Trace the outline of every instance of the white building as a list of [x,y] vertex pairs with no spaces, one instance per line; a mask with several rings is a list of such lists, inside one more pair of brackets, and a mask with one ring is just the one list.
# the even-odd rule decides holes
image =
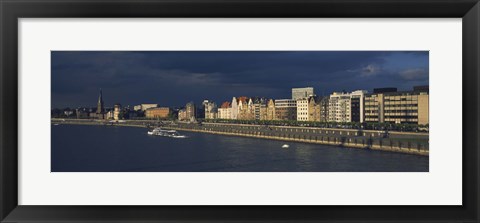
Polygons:
[[367,91],[362,90],[358,90],[350,93],[342,92],[335,92],[330,95],[329,103],[328,116],[328,121],[333,122],[357,122],[364,123],[364,110],[363,112],[364,104],[364,95]]
[[150,108],[154,108],[158,107],[158,104],[142,104],[134,106],[134,110],[137,111],[144,111]]
[[334,92],[330,95],[329,106],[329,122],[351,122],[351,107],[350,100],[351,98],[349,94],[344,92]]
[[231,103],[227,101],[227,102],[222,103],[222,104],[218,110],[218,118],[221,119],[232,119],[231,116]]
[[312,87],[306,87],[302,88],[292,88],[292,99],[295,100],[309,97],[314,95],[314,88]]
[[309,118],[309,98],[300,98],[302,99],[297,99],[296,103],[297,107],[297,121],[310,121]]
[[232,98],[231,107],[231,119],[238,119],[239,108],[238,105],[238,101],[236,97],[234,97]]

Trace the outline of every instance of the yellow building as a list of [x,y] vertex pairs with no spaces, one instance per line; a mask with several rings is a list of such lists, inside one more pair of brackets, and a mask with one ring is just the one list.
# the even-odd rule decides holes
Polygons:
[[270,99],[268,102],[266,112],[267,113],[266,116],[266,120],[276,120],[275,117],[275,112],[276,114],[275,107],[275,103],[273,99]]
[[225,103],[224,101],[218,110],[218,118],[221,119],[231,119],[231,112],[232,108],[231,107],[231,103],[227,101]]
[[116,120],[122,119],[122,108],[120,104],[115,104],[114,107],[113,115],[113,119]]
[[238,97],[238,115],[237,119],[242,120],[253,120],[255,119],[254,110],[255,109],[254,106],[252,99],[247,97]]
[[296,102],[297,110],[296,108],[297,114],[297,121],[312,121],[310,120],[309,119],[309,113],[311,109],[310,110],[309,101],[310,101],[308,97],[303,97],[305,98],[300,98],[296,100]]
[[150,108],[145,111],[145,114],[146,118],[168,118],[168,117],[170,113],[170,108],[166,107],[161,107],[157,108]]
[[429,97],[428,88],[424,87],[413,91],[406,91],[398,92],[396,90],[388,89],[391,90],[386,92],[376,89],[375,89],[373,94],[369,94],[365,96],[365,122],[391,123],[400,124],[400,123],[424,125],[429,123]]
[[185,109],[180,109],[178,112],[178,120],[181,121],[187,121],[187,113]]

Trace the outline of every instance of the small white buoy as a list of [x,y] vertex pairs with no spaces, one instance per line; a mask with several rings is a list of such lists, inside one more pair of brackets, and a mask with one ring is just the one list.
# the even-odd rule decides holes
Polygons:
[[289,148],[289,145],[285,144],[281,147],[284,148]]

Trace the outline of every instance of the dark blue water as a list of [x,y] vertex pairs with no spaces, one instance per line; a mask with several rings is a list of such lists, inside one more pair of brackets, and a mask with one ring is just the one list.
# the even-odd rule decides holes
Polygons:
[[[100,126],[60,125],[52,127],[52,172],[293,172],[383,172],[398,171],[402,172],[421,171],[429,171],[429,162],[428,157],[388,152],[336,147],[323,145],[286,142],[270,140],[186,132],[181,133],[190,136],[185,139],[179,139],[157,136],[148,136],[146,128]],[[286,143],[290,144],[290,148],[286,149],[280,147]]]

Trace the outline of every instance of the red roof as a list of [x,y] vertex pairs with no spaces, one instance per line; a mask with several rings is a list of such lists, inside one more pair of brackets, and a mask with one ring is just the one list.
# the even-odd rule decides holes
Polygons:
[[231,107],[231,103],[227,101],[222,103],[221,108],[230,108]]
[[240,96],[242,97],[238,97],[237,101],[238,99],[238,102],[242,101],[243,103],[247,103],[246,102],[248,99],[248,97],[244,96]]

